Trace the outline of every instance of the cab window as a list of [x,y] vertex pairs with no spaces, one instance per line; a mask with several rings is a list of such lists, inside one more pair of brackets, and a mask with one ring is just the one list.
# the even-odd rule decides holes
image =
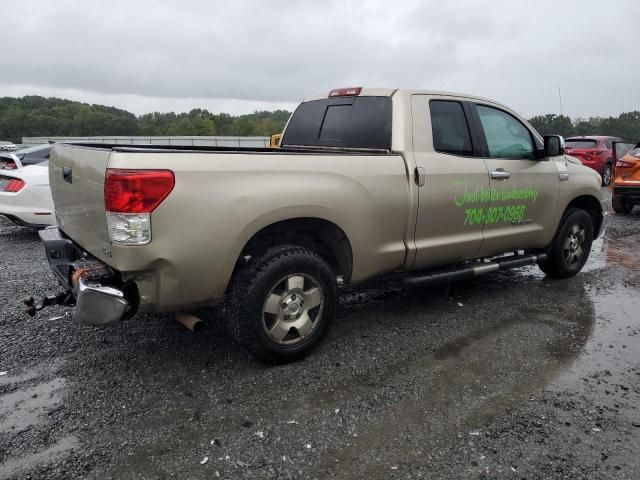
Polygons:
[[473,156],[473,150],[469,128],[465,114],[461,103],[454,101],[430,100],[430,107],[431,120],[434,150],[438,152],[466,156]]
[[535,159],[534,146],[530,132],[523,124],[510,114],[501,110],[483,105],[476,105],[477,110],[487,143],[489,158],[519,159]]

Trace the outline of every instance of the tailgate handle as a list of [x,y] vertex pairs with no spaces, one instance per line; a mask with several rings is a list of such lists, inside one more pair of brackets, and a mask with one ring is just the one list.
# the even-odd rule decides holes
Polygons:
[[67,166],[63,166],[62,170],[62,174],[63,180],[69,183],[72,183],[72,168]]
[[491,172],[491,178],[494,179],[507,179],[511,176],[510,172],[506,171],[501,168],[499,168]]

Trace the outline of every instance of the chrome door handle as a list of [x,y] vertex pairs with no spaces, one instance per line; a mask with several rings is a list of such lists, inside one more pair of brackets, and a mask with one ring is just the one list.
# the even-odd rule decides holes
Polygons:
[[511,174],[511,173],[502,169],[497,169],[491,172],[491,178],[494,179],[506,179],[510,178]]

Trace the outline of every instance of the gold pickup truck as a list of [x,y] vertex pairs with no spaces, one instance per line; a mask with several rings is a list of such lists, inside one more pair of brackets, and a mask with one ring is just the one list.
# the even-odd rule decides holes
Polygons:
[[339,283],[357,283],[386,271],[409,271],[407,283],[422,284],[472,277],[502,269],[537,263],[549,276],[562,277],[576,275],[587,261],[592,242],[602,231],[605,213],[598,174],[564,153],[562,136],[540,136],[523,118],[499,103],[474,96],[433,91],[360,88],[345,88],[304,100],[291,116],[278,148],[252,148],[133,146],[106,144],[55,144],[50,161],[50,178],[58,225],[41,232],[49,262],[67,291],[66,303],[75,303],[77,321],[104,326],[130,316],[138,309],[148,312],[183,312],[226,299],[225,312],[233,337],[261,361],[282,363],[302,357],[321,341],[331,323]]

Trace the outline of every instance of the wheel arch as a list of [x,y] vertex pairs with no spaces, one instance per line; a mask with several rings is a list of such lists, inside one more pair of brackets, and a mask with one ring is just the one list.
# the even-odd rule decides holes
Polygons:
[[604,219],[604,213],[601,201],[592,195],[585,194],[576,197],[571,200],[565,208],[563,215],[569,208],[578,208],[587,211],[591,217],[593,222],[593,239],[597,238],[603,225]]
[[237,259],[233,270],[232,277],[247,260],[263,252],[268,248],[280,245],[294,245],[310,249],[322,257],[330,266],[336,274],[342,276],[344,282],[348,283],[351,277],[353,264],[353,256],[351,243],[345,231],[332,221],[317,217],[297,217],[274,222],[259,229],[246,241]]

